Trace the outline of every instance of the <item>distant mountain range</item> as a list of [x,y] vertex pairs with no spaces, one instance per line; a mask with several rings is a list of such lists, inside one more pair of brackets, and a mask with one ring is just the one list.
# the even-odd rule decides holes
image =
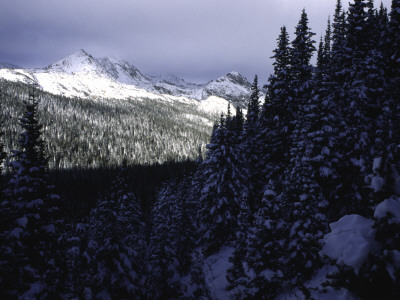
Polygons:
[[44,68],[24,69],[14,65],[0,62],[0,77],[6,80],[27,83],[36,83],[45,91],[53,94],[71,97],[90,98],[95,99],[99,98],[126,99],[162,99],[167,101],[196,102],[206,110],[209,109],[214,111],[226,110],[227,100],[236,107],[245,108],[250,94],[251,84],[247,79],[237,72],[231,72],[217,79],[204,84],[197,84],[188,82],[174,75],[163,75],[155,76],[142,74],[137,68],[125,61],[113,58],[95,58],[83,49],[73,54]]

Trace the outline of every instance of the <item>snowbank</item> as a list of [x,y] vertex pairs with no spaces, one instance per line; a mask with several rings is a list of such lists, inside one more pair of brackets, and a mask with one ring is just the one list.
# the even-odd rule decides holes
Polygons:
[[390,198],[385,200],[378,205],[377,206],[375,210],[374,217],[378,219],[380,219],[384,218],[389,215],[390,216],[388,220],[389,223],[400,223],[400,198],[394,196]]
[[210,292],[210,296],[214,299],[233,299],[234,297],[226,289],[228,283],[226,277],[227,271],[231,264],[229,261],[229,257],[233,254],[234,248],[230,247],[224,247],[217,253],[208,257],[205,261],[204,267],[204,271],[206,284]]
[[324,245],[320,255],[325,255],[336,261],[337,264],[342,265],[344,264],[353,268],[357,274],[360,267],[367,257],[369,253],[378,250],[379,245],[375,240],[375,230],[372,228],[373,220],[365,218],[359,215],[354,214],[344,216],[338,221],[330,224],[331,232],[325,235],[323,241]]

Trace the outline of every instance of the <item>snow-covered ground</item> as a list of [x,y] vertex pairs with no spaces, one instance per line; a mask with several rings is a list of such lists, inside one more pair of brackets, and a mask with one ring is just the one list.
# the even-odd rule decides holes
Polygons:
[[213,255],[212,255],[205,259],[204,267],[204,271],[206,284],[210,292],[210,296],[214,299],[234,299],[233,295],[228,291],[226,289],[227,284],[226,273],[231,264],[229,261],[229,257],[233,254],[234,248],[230,247],[223,247],[220,251]]
[[[323,283],[327,281],[326,275],[335,273],[338,269],[337,265],[347,265],[352,268],[356,274],[361,266],[366,260],[370,253],[379,253],[381,246],[375,239],[376,230],[374,226],[374,220],[355,214],[344,216],[337,221],[330,224],[331,232],[325,235],[321,242],[323,247],[319,255],[329,257],[336,265],[326,265],[319,269],[312,279],[305,283],[305,287],[311,292],[311,296],[315,299],[334,300],[353,300],[358,298],[349,291],[344,288],[337,290],[331,287],[323,287]],[[227,284],[226,273],[231,265],[229,258],[235,250],[231,247],[224,247],[217,253],[207,258],[204,264],[204,272],[207,286],[213,299],[231,299],[235,297],[226,289]],[[394,196],[381,202],[375,209],[374,217],[376,220],[387,218],[389,223],[400,223],[400,197]],[[291,300],[306,299],[300,288],[283,292],[275,299],[282,300]],[[400,266],[400,251],[392,250],[393,263]],[[390,265],[387,270],[391,270]]]
[[[228,283],[226,277],[227,270],[231,267],[231,263],[229,261],[229,257],[233,254],[234,248],[230,247],[223,247],[220,251],[206,258],[204,264],[204,270],[206,285],[212,298],[217,300],[234,299],[234,295],[226,289]],[[325,266],[320,269],[312,279],[304,285],[311,291],[311,294],[314,299],[335,300],[354,300],[359,299],[346,289],[334,290],[332,287],[322,288],[322,283],[326,281],[326,275],[337,270],[337,267],[333,266]],[[293,289],[295,290],[287,291],[277,296],[276,300],[295,300],[306,299],[303,293],[298,289]]]
[[[352,293],[345,289],[334,290],[332,287],[322,288],[322,283],[326,281],[326,275],[332,273],[337,269],[333,266],[325,266],[320,269],[312,279],[304,285],[310,290],[312,299],[335,300],[357,300],[358,298],[352,294]],[[298,289],[293,289],[295,290],[285,292],[279,295],[275,300],[305,300],[306,298],[302,292]]]

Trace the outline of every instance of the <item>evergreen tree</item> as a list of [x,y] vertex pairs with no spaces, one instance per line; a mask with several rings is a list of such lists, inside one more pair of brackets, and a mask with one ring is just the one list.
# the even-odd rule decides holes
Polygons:
[[243,151],[241,148],[240,139],[241,133],[240,126],[234,125],[241,123],[236,116],[232,118],[228,112],[226,120],[221,117],[221,123],[217,129],[213,132],[211,143],[207,145],[208,152],[207,159],[203,162],[204,166],[204,177],[206,178],[202,192],[200,197],[201,201],[201,209],[200,213],[202,221],[202,239],[207,249],[207,254],[217,250],[223,244],[233,240],[235,231],[238,227],[238,223],[237,219],[239,214],[242,201],[248,201],[248,192],[245,174],[246,170],[243,165],[242,158]]
[[[331,52],[331,28],[330,19],[328,19],[326,34],[324,39],[321,37],[317,53],[317,64],[315,74],[316,72],[316,80],[321,82],[322,81],[326,82],[330,78],[331,66],[332,53]],[[322,88],[321,86],[317,86],[316,89]]]
[[293,113],[292,128],[290,139],[289,160],[283,175],[282,208],[286,210],[285,219],[289,234],[285,243],[285,254],[287,258],[284,270],[284,277],[292,287],[302,286],[322,264],[318,253],[320,249],[318,241],[322,237],[327,225],[325,214],[325,209],[328,203],[323,194],[317,181],[320,171],[311,164],[313,156],[320,155],[321,148],[315,149],[320,140],[314,140],[313,135],[321,135],[321,113],[323,109],[322,99],[315,95],[318,83],[322,84],[325,80],[329,62],[329,37],[327,41],[328,45],[326,48],[321,39],[319,55],[318,68],[321,72],[316,82],[312,77],[313,70],[310,61],[314,49],[312,38],[313,34],[308,27],[307,14],[303,11],[299,24],[296,28],[296,37],[292,44],[292,63],[294,98],[293,109],[297,110]]
[[296,27],[295,38],[292,42],[291,55],[291,67],[290,72],[292,77],[290,86],[291,88],[293,100],[292,100],[290,116],[292,117],[292,123],[296,118],[299,104],[303,102],[304,99],[308,97],[313,86],[312,78],[313,68],[310,63],[314,51],[316,50],[314,46],[315,41],[311,38],[316,34],[312,32],[308,25],[308,17],[304,9],[303,9],[299,23]]
[[287,202],[282,198],[283,194],[277,195],[274,190],[267,189],[274,186],[273,182],[266,185],[262,200],[262,204],[254,216],[254,225],[249,228],[248,243],[246,261],[249,268],[248,274],[253,274],[248,280],[247,291],[243,292],[244,296],[250,299],[273,299],[283,290],[284,286],[285,257],[287,252],[285,248],[285,240],[289,233],[287,224],[284,219],[288,209],[282,204]]
[[139,298],[144,295],[142,293],[144,266],[144,250],[146,245],[145,238],[145,227],[142,218],[140,203],[131,191],[129,191],[127,183],[127,176],[124,166],[118,175],[109,191],[101,196],[97,205],[90,215],[88,251],[92,262],[90,266],[91,276],[89,284],[94,297],[101,298],[107,297],[128,298]]
[[248,237],[250,226],[250,211],[246,202],[242,201],[241,206],[241,210],[238,217],[238,228],[236,232],[236,238],[234,244],[235,249],[232,255],[229,259],[232,265],[227,271],[226,277],[228,282],[227,290],[233,290],[233,291],[237,298],[243,298],[247,293],[246,289],[248,288],[249,284],[249,278],[245,269],[244,263],[248,262],[247,261],[247,253]]
[[59,196],[53,193],[53,187],[49,183],[47,161],[44,150],[44,142],[42,138],[42,126],[39,122],[37,113],[39,102],[35,95],[33,87],[28,100],[24,101],[25,109],[24,114],[20,121],[20,125],[24,131],[19,135],[18,150],[14,150],[10,164],[12,175],[6,190],[6,199],[1,204],[2,218],[1,247],[1,254],[3,262],[0,277],[0,289],[5,297],[54,297],[58,293],[60,273],[57,249],[57,240],[58,230],[62,222],[58,217],[58,204]]
[[[6,152],[5,154],[4,147],[3,138],[4,134],[3,123],[1,119],[0,120],[0,203],[2,202],[3,196],[3,163],[6,157]],[[0,105],[0,109],[2,109],[2,105],[4,105],[2,99],[3,97],[1,89],[0,92],[0,97],[1,101]]]
[[343,158],[340,175],[343,179],[339,197],[344,201],[343,206],[349,212],[358,212],[362,214],[369,214],[370,212],[367,208],[367,203],[372,204],[372,200],[364,194],[365,190],[359,189],[363,184],[363,178],[367,175],[367,171],[373,160],[373,156],[382,153],[383,149],[378,142],[375,150],[375,140],[383,138],[377,135],[377,121],[381,112],[380,96],[385,85],[380,55],[377,51],[377,45],[372,44],[369,35],[369,29],[374,22],[374,13],[367,10],[369,4],[363,0],[357,0],[350,5],[347,21],[346,42],[346,58],[344,62],[344,80],[342,98],[344,127],[342,136]]
[[331,62],[332,35],[332,31],[330,18],[328,18],[327,27],[325,34],[324,43],[324,50],[323,50],[325,61],[325,65],[326,63],[328,70]]
[[[400,116],[400,52],[400,0],[392,0],[391,10],[389,15],[390,17],[388,28],[389,42],[387,46],[387,51],[388,63],[389,69],[387,73],[390,84],[389,88],[390,94],[390,105],[387,106],[393,110],[393,139],[397,140],[395,143],[398,144],[398,137],[400,136],[400,127],[395,120],[398,120]],[[397,161],[400,156],[398,152],[394,150]],[[392,148],[396,149],[394,144]]]
[[313,141],[308,138],[311,131],[309,126],[315,119],[320,118],[311,111],[302,118],[304,122],[299,122],[301,128],[296,128],[294,132],[299,138],[291,151],[292,158],[284,174],[285,182],[282,200],[284,202],[283,206],[287,208],[285,217],[288,227],[289,234],[286,241],[285,246],[287,258],[284,273],[284,278],[289,282],[292,287],[302,286],[308,280],[309,280],[316,270],[322,266],[322,262],[319,254],[320,248],[319,241],[327,230],[327,220],[325,214],[328,203],[319,186],[317,180],[317,174],[320,170],[314,168],[311,163],[311,155],[315,151]]
[[249,100],[246,118],[245,127],[246,131],[248,135],[253,135],[252,131],[254,131],[256,126],[260,111],[260,105],[259,101],[260,93],[258,83],[258,78],[256,74],[251,88],[251,95]]
[[89,225],[87,222],[87,217],[80,223],[76,223],[74,222],[64,225],[62,234],[59,239],[60,243],[59,245],[62,258],[61,259],[61,267],[64,272],[63,285],[63,290],[60,290],[60,294],[62,292],[64,298],[70,299],[75,298],[90,298],[91,292],[91,288],[90,286],[91,282],[90,263],[92,263],[88,250],[88,229]]
[[317,80],[321,81],[323,77],[324,65],[324,45],[322,37],[321,36],[317,52],[317,59],[316,76],[316,80]]
[[182,252],[182,242],[184,239],[184,235],[182,226],[188,226],[188,224],[183,225],[182,220],[183,212],[182,199],[179,194],[179,187],[175,180],[164,185],[158,194],[152,212],[152,229],[150,237],[150,250],[149,262],[150,274],[148,279],[147,288],[148,298],[157,299],[172,299],[181,297],[182,293],[180,281],[183,274],[182,269],[185,263],[190,265],[190,262],[182,260],[182,265],[180,260]]
[[[258,124],[257,143],[257,148],[260,153],[260,157],[255,167],[259,172],[260,187],[269,182],[273,182],[276,184],[277,194],[279,194],[281,181],[280,178],[283,173],[283,169],[288,160],[288,156],[289,132],[291,117],[289,113],[289,107],[291,106],[290,89],[290,71],[291,65],[289,41],[289,37],[285,27],[281,27],[281,32],[278,38],[278,43],[277,47],[274,51],[274,74],[270,76],[267,88],[267,94],[263,105]],[[259,204],[263,196],[263,188],[261,188],[257,196]]]
[[336,89],[337,97],[339,97],[341,93],[340,93],[339,89],[343,80],[343,62],[345,58],[345,50],[346,28],[345,13],[342,8],[341,0],[337,0],[332,27],[332,49],[331,47],[332,55],[332,67],[333,77],[337,83]]
[[259,171],[257,168],[257,164],[260,157],[259,149],[257,146],[258,120],[260,112],[260,105],[259,100],[260,94],[258,84],[258,78],[256,74],[252,87],[252,92],[249,100],[247,113],[246,120],[244,126],[245,132],[244,151],[245,149],[244,157],[245,155],[246,166],[248,170],[247,173],[249,177],[247,180],[249,184],[249,206],[250,210],[254,212],[258,205],[259,191],[262,187],[262,181],[259,180]]

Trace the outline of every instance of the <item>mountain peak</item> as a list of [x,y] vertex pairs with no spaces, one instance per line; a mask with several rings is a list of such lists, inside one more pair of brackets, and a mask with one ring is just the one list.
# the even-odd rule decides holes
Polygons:
[[235,71],[232,71],[228,73],[227,72],[226,76],[239,77],[243,77],[241,74]]
[[243,76],[239,73],[235,71],[232,71],[221,77],[220,77],[214,81],[220,83],[224,82],[228,82],[242,86],[249,87],[250,89],[251,85],[250,82]]
[[85,72],[83,73],[97,72],[98,66],[96,60],[89,54],[84,50],[82,49],[50,65],[46,69],[50,70],[59,71],[71,74],[76,73],[80,73]]
[[77,53],[78,53],[82,55],[88,56],[92,56],[89,54],[88,55],[88,51],[87,53],[84,49],[80,49]]

